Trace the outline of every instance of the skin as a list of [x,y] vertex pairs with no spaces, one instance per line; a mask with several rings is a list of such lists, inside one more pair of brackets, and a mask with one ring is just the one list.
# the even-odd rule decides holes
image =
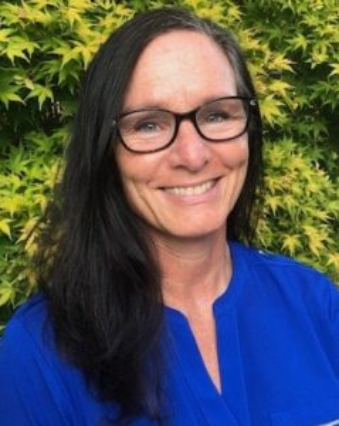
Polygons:
[[[156,246],[163,277],[162,287],[165,304],[178,310],[187,317],[209,374],[217,389],[221,390],[215,330],[212,306],[215,299],[226,289],[232,273],[232,264],[225,238],[227,218],[239,195],[246,175],[248,162],[248,138],[246,134],[232,141],[217,144],[205,141],[196,131],[192,123],[186,120],[181,123],[176,140],[171,146],[160,152],[144,155],[132,153],[119,144],[116,154],[126,194],[131,206],[145,222]],[[133,74],[124,102],[124,111],[156,107],[183,113],[218,97],[237,95],[234,73],[224,52],[207,36],[191,31],[176,30],[158,37],[149,44],[141,55]],[[187,188],[198,186],[206,183],[206,190],[194,195]],[[172,188],[186,188],[180,190]]]

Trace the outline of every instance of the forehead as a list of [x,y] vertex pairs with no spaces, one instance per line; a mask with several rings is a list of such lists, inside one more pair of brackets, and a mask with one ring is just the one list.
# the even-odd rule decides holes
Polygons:
[[221,96],[236,95],[236,85],[234,72],[226,54],[210,37],[197,31],[181,30],[176,30],[159,36],[149,43],[141,54],[134,70],[126,93],[124,105],[125,109],[138,108],[148,106],[166,107],[178,110],[186,110],[208,100]]

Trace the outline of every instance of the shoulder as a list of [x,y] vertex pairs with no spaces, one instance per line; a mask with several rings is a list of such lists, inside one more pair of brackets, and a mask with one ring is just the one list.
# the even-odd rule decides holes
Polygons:
[[106,409],[93,395],[89,389],[80,371],[66,361],[57,349],[54,337],[52,321],[48,313],[47,304],[42,295],[36,295],[20,307],[8,324],[3,338],[0,343],[0,425],[13,425],[42,424],[46,425],[89,424],[97,424],[101,415],[106,414]]
[[48,317],[47,310],[47,304],[45,299],[43,295],[39,293],[27,300],[24,304],[19,307],[9,322],[8,325],[9,328],[15,327],[16,325],[21,324],[28,331],[32,328],[41,327],[46,322]]
[[237,269],[236,273],[242,276],[242,279],[253,284],[247,287],[252,291],[257,292],[261,289],[263,294],[268,294],[272,297],[288,299],[290,305],[295,304],[303,304],[312,312],[323,312],[326,308],[330,318],[339,320],[339,289],[326,275],[309,266],[287,257],[248,247],[242,244],[232,242],[230,245],[232,254]]
[[13,369],[13,376],[24,376],[31,379],[33,378],[29,376],[39,377],[53,375],[55,378],[59,373],[63,373],[73,370],[60,355],[56,347],[53,330],[52,321],[48,313],[47,304],[44,297],[39,294],[30,299],[20,307],[8,323],[0,345],[0,371],[2,375],[6,376],[8,371]]
[[291,275],[295,277],[303,278],[302,282],[321,281],[329,281],[325,274],[318,271],[313,268],[294,259],[278,254],[274,254],[266,251],[251,247],[248,247],[240,243],[232,242],[230,244],[232,255],[237,263],[246,263],[248,267],[252,267],[259,273],[267,274],[267,272],[276,276],[281,276],[285,277]]
[[33,348],[42,350],[44,348],[50,350],[54,347],[54,341],[52,324],[47,311],[46,301],[40,293],[39,295],[34,296],[21,306],[10,320],[6,328],[3,340],[3,345],[11,345],[13,351],[18,343],[22,349],[24,344]]

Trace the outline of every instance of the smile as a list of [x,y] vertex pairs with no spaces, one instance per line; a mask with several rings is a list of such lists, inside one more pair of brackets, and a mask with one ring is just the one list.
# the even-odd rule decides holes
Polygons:
[[165,191],[175,195],[182,195],[187,196],[196,195],[200,195],[206,192],[211,189],[215,182],[216,181],[212,180],[195,186],[190,186],[180,187],[182,186],[167,188],[166,187]]

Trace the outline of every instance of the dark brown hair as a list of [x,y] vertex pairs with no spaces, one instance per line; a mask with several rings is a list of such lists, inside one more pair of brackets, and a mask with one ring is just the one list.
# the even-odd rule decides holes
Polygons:
[[[238,96],[255,97],[254,88],[241,51],[231,34],[216,24],[197,17],[181,9],[166,8],[139,14],[116,30],[96,54],[85,76],[66,161],[66,166],[58,198],[50,208],[44,242],[41,246],[41,253],[52,252],[53,256],[41,277],[41,287],[45,293],[54,326],[58,349],[82,371],[89,385],[102,400],[114,403],[120,408],[121,418],[142,413],[160,421],[161,405],[161,356],[159,345],[162,323],[162,310],[161,281],[157,263],[151,253],[150,244],[141,221],[129,206],[122,188],[121,179],[114,155],[114,145],[119,143],[112,129],[112,119],[121,113],[123,100],[135,66],[144,48],[155,38],[161,34],[177,30],[189,30],[205,34],[221,47],[230,62],[236,77]],[[258,181],[262,170],[261,150],[261,123],[259,109],[255,106],[248,129],[250,157],[247,177],[241,194],[228,219],[227,238],[250,241],[253,233],[253,219],[252,210]],[[146,368],[151,358],[152,368]]]

